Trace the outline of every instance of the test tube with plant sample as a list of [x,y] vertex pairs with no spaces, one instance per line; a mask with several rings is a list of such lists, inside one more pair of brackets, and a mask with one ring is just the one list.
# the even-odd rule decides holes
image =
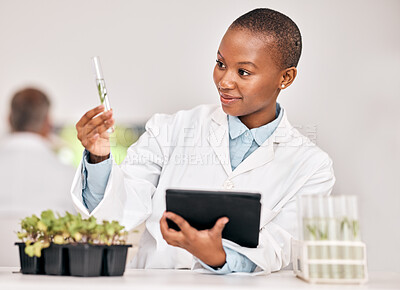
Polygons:
[[[348,217],[350,222],[351,228],[351,237],[352,241],[361,241],[358,216],[357,197],[355,196],[347,196],[347,207]],[[353,247],[351,253],[351,259],[362,261],[364,257],[364,252],[362,247]],[[354,278],[360,278],[360,279],[364,278],[364,265],[360,264],[361,265],[354,265],[353,270]]]
[[[327,241],[329,233],[329,227],[327,207],[326,206],[328,198],[324,196],[318,195],[314,197],[314,201],[317,213],[317,221],[318,221],[317,225],[318,241]],[[318,267],[319,277],[322,278],[330,278],[330,265],[325,263],[321,263]],[[318,257],[320,259],[326,260],[329,259],[329,247],[326,245],[319,245],[317,249]]]
[[[337,205],[338,209],[338,217],[340,224],[339,239],[343,241],[352,241],[353,236],[352,233],[352,227],[351,222],[348,216],[347,209],[347,196],[338,196],[338,201]],[[349,279],[353,278],[353,269],[352,265],[343,265],[343,269],[342,278]],[[342,259],[347,260],[352,258],[351,252],[352,246],[342,246]]]
[[[326,199],[326,203],[328,220],[328,237],[329,241],[338,241],[339,235],[339,225],[338,221],[336,217],[336,203],[338,199],[335,197],[330,197]],[[341,273],[343,273],[343,265],[339,264],[332,264],[330,270],[331,275],[330,275],[332,279],[337,279],[341,278]],[[329,255],[330,259],[336,260],[340,259],[340,254],[341,247],[334,245],[329,246]]]
[[[92,59],[96,80],[96,86],[99,96],[101,104],[103,104],[105,109],[104,110],[105,112],[111,110],[107,89],[106,87],[104,78],[101,64],[100,59],[98,56],[96,56],[92,58]],[[111,133],[114,131],[114,127],[112,127],[106,131],[109,133]]]
[[[299,221],[300,225],[300,229],[302,229],[301,235],[304,241],[316,241],[318,238],[318,222],[316,218],[315,206],[313,197],[309,195],[303,195],[299,200],[299,205],[300,215]],[[317,247],[314,245],[308,245],[307,250],[308,255],[307,259],[318,259],[317,252]],[[318,278],[319,273],[318,268],[316,264],[310,264],[308,269],[310,278]]]

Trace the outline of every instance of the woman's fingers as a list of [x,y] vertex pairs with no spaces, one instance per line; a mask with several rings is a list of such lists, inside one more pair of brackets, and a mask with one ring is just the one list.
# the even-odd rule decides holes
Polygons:
[[181,231],[185,233],[186,232],[192,231],[193,229],[187,221],[180,216],[172,212],[165,212],[164,215],[167,218],[173,221],[181,230]]
[[103,111],[104,111],[104,105],[100,105],[100,106],[94,108],[85,113],[77,123],[76,126],[77,129],[82,127],[86,125],[92,118]]
[[76,125],[77,132],[78,138],[81,142],[84,147],[94,156],[109,156],[110,152],[110,148],[109,135],[107,130],[114,125],[113,113],[112,110],[104,112],[104,107],[105,106],[101,105],[85,113]]
[[[84,138],[81,141],[82,144],[87,150],[96,155],[95,152],[91,151],[92,146],[94,146],[99,139],[100,137],[104,139],[108,139],[109,137],[109,133],[108,135],[107,130],[114,124],[114,120],[109,120],[111,121],[106,121],[106,123],[100,126],[99,126],[88,135]],[[110,152],[105,152],[107,153],[106,156]],[[99,154],[100,153],[96,154],[99,155]],[[100,143],[103,144],[105,143]]]
[[168,227],[168,225],[165,214],[164,214],[160,220],[160,229],[163,237],[166,242],[170,245],[175,246],[179,246],[178,240],[181,238],[181,233],[176,231],[175,230]]
[[85,136],[89,136],[92,132],[93,131],[106,122],[111,120],[112,118],[112,111],[108,111],[93,118],[93,119],[86,123],[86,125],[78,129],[78,133],[79,135],[79,132],[83,139]]
[[[165,218],[167,218],[174,222],[180,229],[180,231],[175,233],[176,239],[180,247],[187,249],[195,242],[198,237],[199,232],[194,228],[190,226],[190,224],[184,219],[180,216],[174,213],[170,212],[165,212],[164,214]],[[172,229],[170,229],[170,231],[175,231]]]
[[92,138],[95,134],[99,134],[100,135],[111,127],[112,127],[114,123],[114,119],[110,118],[112,119],[108,119],[105,121],[100,121],[95,123],[98,125],[94,125],[89,129],[88,127],[86,134],[87,138]]

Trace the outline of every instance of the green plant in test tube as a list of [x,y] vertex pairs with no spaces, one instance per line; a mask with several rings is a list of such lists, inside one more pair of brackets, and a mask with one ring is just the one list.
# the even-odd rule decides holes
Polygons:
[[[300,200],[300,208],[302,220],[303,240],[320,241],[324,240],[333,241],[344,241],[350,243],[360,241],[360,233],[357,208],[357,200],[355,196],[332,196],[328,197],[316,196],[303,196]],[[362,245],[355,243],[347,245],[328,245],[308,246],[308,259],[318,260],[320,259],[349,260],[358,260],[359,262],[352,263],[334,264],[331,265],[323,263],[309,265],[310,278],[356,279],[364,279],[364,267],[361,262],[364,258],[364,249]]]
[[[327,198],[327,210],[329,218],[329,240],[332,241],[336,241],[336,242],[340,240],[341,216],[341,212],[338,213],[339,208],[338,207],[338,200],[339,200],[337,196],[331,196]],[[331,273],[331,277],[334,279],[341,279],[344,275],[344,266],[341,264],[332,264],[330,269]],[[334,244],[329,246],[329,254],[330,258],[335,260],[342,259],[342,246],[334,245]]]
[[[308,231],[310,235],[313,239],[311,240],[317,240],[317,227],[316,225],[312,225],[309,223],[306,226],[306,228]],[[309,222],[310,222],[309,220],[305,220]]]
[[[318,223],[315,217],[313,199],[311,196],[303,196],[300,198],[301,220],[303,239],[306,241],[314,241],[318,239]],[[317,259],[317,248],[313,245],[308,245],[307,248],[308,257],[305,259]],[[318,278],[318,270],[316,264],[309,264],[308,270],[310,278]]]
[[359,238],[359,224],[358,220],[353,220],[352,223],[353,235],[355,240],[358,240]]
[[[328,218],[328,214],[326,205],[327,203],[327,197],[319,195],[317,195],[314,199],[317,214],[318,222],[318,241],[326,241],[328,238],[328,225],[329,227]],[[318,265],[319,278],[331,278],[330,274],[330,264],[322,263]],[[327,245],[319,245],[317,251],[319,258],[325,260],[329,259],[329,250]]]
[[107,93],[104,86],[103,87],[102,82],[99,81],[97,87],[98,87],[98,91],[101,103],[102,104],[103,104],[105,99],[107,95]]
[[[96,79],[96,85],[101,103],[102,104],[104,105],[104,111],[108,111],[112,109],[111,108],[108,96],[104,78],[101,65],[100,58],[96,56],[92,58],[92,61]],[[114,127],[112,127],[107,130],[107,132],[111,134],[114,130]]]

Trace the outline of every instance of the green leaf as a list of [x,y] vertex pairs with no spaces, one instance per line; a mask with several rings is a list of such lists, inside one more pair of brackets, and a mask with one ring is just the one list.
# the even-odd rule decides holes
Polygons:
[[57,235],[53,238],[53,242],[56,244],[64,244],[64,240],[63,236],[59,235]]
[[346,217],[342,220],[340,228],[342,232],[344,230],[345,226],[350,227],[350,223],[347,217]]
[[78,232],[76,232],[73,236],[74,240],[77,242],[81,241],[82,237],[82,236],[83,235]]
[[104,87],[102,83],[101,84],[101,80],[98,84],[98,91],[101,102],[101,104],[103,104],[105,97],[106,93],[104,91]]
[[306,227],[311,234],[314,238],[315,239],[317,239],[317,230],[316,226],[306,225]]
[[41,213],[41,219],[42,221],[51,222],[55,220],[56,219],[54,214],[52,210],[46,210]]
[[102,103],[103,103],[102,94],[101,85],[99,81],[98,86],[98,92],[101,102]]
[[42,221],[38,221],[37,226],[38,230],[45,232],[47,229],[47,227]]
[[30,246],[26,246],[24,251],[26,255],[27,254],[29,257],[33,257],[34,255],[34,246],[32,245],[28,245]]
[[353,234],[354,238],[358,237],[359,233],[359,224],[358,220],[353,220],[352,222]]
[[43,247],[42,243],[38,241],[39,242],[36,242],[33,244],[34,256],[39,257],[40,259],[41,255],[41,251]]
[[19,240],[20,238],[22,241],[22,239],[27,237],[27,233],[25,232],[17,232],[17,236]]
[[328,235],[327,232],[324,232],[320,230],[318,230],[320,240],[326,240],[328,239]]

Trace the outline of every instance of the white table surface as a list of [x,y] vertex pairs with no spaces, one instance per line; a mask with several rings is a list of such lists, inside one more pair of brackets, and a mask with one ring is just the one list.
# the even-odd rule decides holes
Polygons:
[[38,289],[43,290],[50,289],[55,290],[67,289],[71,290],[82,289],[88,290],[93,289],[99,290],[104,289],[110,290],[127,289],[203,289],[211,290],[216,289],[297,289],[380,289],[400,289],[400,273],[380,272],[375,272],[369,273],[369,282],[363,285],[335,285],[309,284],[295,277],[292,271],[282,271],[266,276],[250,276],[214,275],[197,273],[187,270],[147,270],[127,269],[123,277],[81,277],[59,276],[37,275],[25,275],[13,272],[19,271],[19,268],[7,267],[0,267],[0,290],[23,289],[27,289],[31,290]]

